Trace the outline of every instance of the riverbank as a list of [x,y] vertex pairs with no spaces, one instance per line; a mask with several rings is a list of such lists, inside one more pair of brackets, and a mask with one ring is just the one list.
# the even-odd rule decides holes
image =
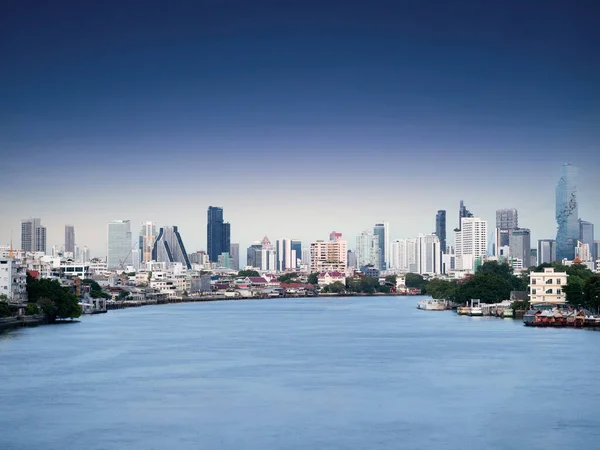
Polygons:
[[35,326],[41,325],[46,323],[45,317],[41,315],[37,315],[33,316],[24,316],[14,317],[0,318],[0,331],[8,330],[22,327]]

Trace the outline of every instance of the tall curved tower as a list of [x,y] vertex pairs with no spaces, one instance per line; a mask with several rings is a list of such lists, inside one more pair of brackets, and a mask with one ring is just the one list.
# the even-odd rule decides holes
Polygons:
[[562,165],[561,176],[556,188],[556,219],[557,223],[556,254],[558,261],[562,261],[562,259],[573,260],[575,256],[575,248],[579,237],[578,212],[578,205],[576,193],[576,187],[577,167],[570,164]]

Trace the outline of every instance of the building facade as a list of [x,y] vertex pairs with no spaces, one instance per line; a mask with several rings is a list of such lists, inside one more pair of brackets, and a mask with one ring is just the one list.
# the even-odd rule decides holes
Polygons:
[[460,230],[462,225],[462,219],[465,218],[472,218],[473,214],[468,210],[464,204],[463,200],[461,200],[460,203],[459,207],[458,230]]
[[188,269],[191,269],[191,264],[186,251],[180,234],[177,226],[165,226],[160,229],[156,239],[152,254],[152,260],[157,262],[174,263],[180,263]]
[[233,270],[239,270],[240,268],[240,254],[239,250],[240,248],[239,243],[231,243],[230,246],[230,264],[229,268]]
[[439,210],[436,215],[436,235],[438,236],[440,243],[441,250],[444,254],[447,251],[446,246],[446,210]]
[[553,239],[544,239],[538,240],[537,251],[537,266],[545,263],[551,263],[556,261],[556,241]]
[[107,224],[107,266],[108,270],[119,269],[132,264],[132,235],[129,220],[115,220]]
[[364,231],[357,236],[356,241],[356,249],[357,267],[362,267],[371,265],[381,271],[381,249],[379,243],[379,235],[372,233],[369,231]]
[[297,239],[292,239],[291,242],[291,249],[293,253],[294,257],[293,255],[292,265],[295,269],[299,267],[299,260],[301,260],[302,256],[302,248],[301,241]]
[[141,262],[147,262],[152,261],[152,254],[157,234],[155,222],[147,221],[141,223],[141,229],[139,237],[139,254]]
[[310,269],[311,273],[319,272],[336,271],[342,273],[346,273],[347,267],[347,241],[340,236],[334,241],[318,241],[310,243]]
[[594,225],[590,222],[580,219],[579,220],[579,241],[583,244],[587,244],[590,249],[591,260],[595,261],[598,257],[595,246],[594,233]]
[[503,229],[514,229],[518,228],[518,213],[517,209],[511,208],[513,209],[500,209],[496,211],[496,228]]
[[385,270],[390,264],[390,253],[389,230],[389,224],[390,223],[386,222],[375,224],[373,230],[373,234],[378,237],[379,255],[379,270]]
[[21,249],[25,252],[41,252],[46,253],[46,227],[41,225],[41,219],[37,218],[33,218],[29,219],[22,220],[21,233]]
[[509,246],[510,258],[517,258],[521,260],[523,269],[531,266],[531,238],[529,229],[522,228],[518,229],[509,229]]
[[461,229],[455,231],[455,263],[457,271],[458,270],[474,273],[477,264],[487,257],[488,240],[487,233],[487,221],[474,217],[463,217],[461,220]]
[[65,252],[71,253],[74,257],[75,255],[75,233],[74,226],[72,225],[65,225]]
[[568,276],[566,272],[554,272],[554,268],[544,268],[543,272],[531,272],[529,276],[530,281],[529,285],[530,293],[530,300],[531,304],[549,303],[550,304],[564,304],[566,301],[566,297],[561,288],[567,284],[567,280]]
[[22,304],[27,302],[27,294],[26,269],[18,264],[16,259],[9,257],[0,257],[0,295],[5,295],[8,303]]
[[557,248],[557,258],[559,261],[564,259],[573,260],[575,256],[575,248],[579,235],[578,208],[576,182],[577,171],[576,167],[570,164],[562,165],[561,176],[556,188],[556,219],[558,227],[556,240]]
[[223,218],[223,208],[217,207],[209,206],[207,213],[207,252],[211,262],[218,262],[218,256],[223,253],[230,253],[230,224],[225,222]]

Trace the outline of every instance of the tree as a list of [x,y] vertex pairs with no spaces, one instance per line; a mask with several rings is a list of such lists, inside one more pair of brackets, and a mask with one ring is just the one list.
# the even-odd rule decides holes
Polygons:
[[325,292],[336,293],[342,293],[345,291],[345,287],[344,283],[337,281],[335,282],[330,284],[324,287],[323,291]]
[[430,280],[426,287],[426,293],[431,296],[435,299],[453,300],[456,294],[457,285],[456,281],[449,281],[435,278],[435,279]]
[[584,303],[584,289],[585,281],[580,277],[576,275],[570,275],[567,279],[567,284],[562,286],[563,291],[566,297],[566,301],[570,304],[574,306],[582,306]]
[[584,303],[587,308],[595,311],[600,313],[600,275],[594,275],[587,279],[585,283],[583,291],[583,297]]
[[0,317],[8,317],[12,315],[12,313],[9,305],[8,304],[8,297],[4,294],[0,294]]
[[81,281],[83,285],[89,285],[90,287],[90,296],[93,298],[110,298],[110,295],[109,295],[103,291],[101,287],[95,280],[91,279],[85,279]]
[[465,303],[472,299],[479,299],[483,303],[496,303],[510,298],[510,294],[512,287],[510,283],[500,275],[496,273],[477,273],[460,284],[459,283],[456,290],[455,301]]
[[396,286],[397,280],[397,276],[395,275],[389,275],[385,277],[385,281],[388,283],[390,283],[395,286]]
[[28,302],[37,304],[44,314],[49,322],[55,322],[57,318],[75,318],[81,316],[81,309],[78,303],[77,297],[66,288],[61,287],[57,280],[42,279],[37,280],[27,276],[27,280]]
[[288,283],[294,280],[298,277],[298,274],[296,273],[287,273],[278,277],[278,281],[282,282],[283,283]]
[[318,277],[319,273],[317,272],[313,273],[311,273],[308,277],[308,283],[316,286],[317,284],[318,286]]
[[244,277],[242,278],[249,277],[259,277],[260,275],[258,271],[249,269],[247,270],[240,270],[238,273],[238,277]]
[[405,281],[406,287],[420,289],[424,293],[427,283],[427,282],[421,275],[413,273],[407,273],[405,277]]

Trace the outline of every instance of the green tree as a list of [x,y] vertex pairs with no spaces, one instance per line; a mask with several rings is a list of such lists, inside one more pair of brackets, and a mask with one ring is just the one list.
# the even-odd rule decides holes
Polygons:
[[457,284],[456,281],[451,281],[439,279],[435,278],[435,279],[430,280],[426,287],[426,293],[436,299],[454,300],[456,293]]
[[405,277],[405,281],[406,287],[411,288],[420,289],[424,293],[427,285],[427,281],[421,275],[413,273],[407,273]]
[[27,315],[36,315],[40,313],[40,310],[37,304],[33,303],[28,303],[25,313]]
[[309,274],[308,279],[308,283],[313,285],[316,286],[318,285],[318,277],[319,273],[317,272]]
[[576,275],[570,275],[567,279],[567,284],[562,286],[563,291],[566,297],[566,301],[570,304],[574,306],[582,306],[584,303],[584,289],[585,283],[584,279]]
[[259,277],[260,275],[258,271],[249,269],[247,270],[240,270],[238,273],[238,277],[243,277],[241,278],[250,277]]
[[500,275],[496,273],[477,273],[458,285],[456,291],[455,302],[465,303],[472,299],[479,299],[483,303],[494,303],[509,299],[512,286],[509,282]]
[[298,274],[296,273],[287,273],[278,277],[278,281],[282,282],[283,283],[289,283],[298,278]]
[[342,293],[345,291],[345,287],[344,283],[337,281],[335,282],[330,284],[324,287],[324,292],[337,293]]
[[82,280],[82,285],[89,285],[90,287],[90,296],[93,298],[110,298],[110,295],[104,292],[101,287],[95,280],[91,279],[86,279]]
[[583,291],[583,298],[585,306],[589,309],[600,313],[600,275],[594,275],[586,280]]
[[41,279],[37,280],[28,276],[27,283],[28,299],[30,303],[36,303],[46,317],[49,322],[53,322],[57,319],[76,318],[80,316],[81,312],[77,297],[67,288],[62,287],[57,280]]
[[0,317],[8,317],[12,315],[12,312],[8,303],[8,297],[4,294],[0,294]]
[[395,286],[396,286],[397,280],[397,276],[395,275],[389,275],[385,277],[385,281],[388,283],[390,283]]

